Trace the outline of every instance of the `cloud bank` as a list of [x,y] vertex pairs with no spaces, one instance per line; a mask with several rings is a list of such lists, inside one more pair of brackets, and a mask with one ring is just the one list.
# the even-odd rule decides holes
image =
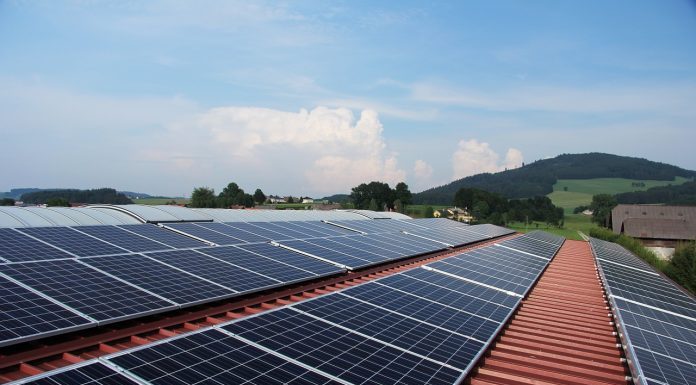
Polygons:
[[513,148],[508,149],[504,159],[501,161],[499,155],[492,149],[488,143],[479,141],[474,138],[469,140],[460,140],[457,148],[452,157],[453,174],[452,179],[454,180],[481,173],[487,172],[492,173],[514,168],[520,167],[524,160],[523,156],[520,150]]

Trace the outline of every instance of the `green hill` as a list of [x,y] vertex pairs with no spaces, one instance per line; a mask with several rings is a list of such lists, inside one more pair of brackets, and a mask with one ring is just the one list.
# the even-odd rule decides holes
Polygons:
[[[556,205],[559,201],[564,208],[574,205],[570,209],[586,203],[586,197],[598,193],[616,193],[642,190],[656,186],[681,183],[696,176],[696,172],[675,166],[640,158],[628,157],[602,153],[589,153],[585,154],[563,154],[554,158],[537,161],[519,168],[493,174],[489,173],[479,174],[454,181],[446,185],[432,188],[413,195],[414,204],[451,204],[456,191],[463,187],[476,188],[501,194],[508,198],[522,198],[550,195]],[[555,192],[554,185],[558,186],[559,191]],[[638,187],[632,183],[645,184]],[[557,183],[564,180],[565,185]],[[568,187],[568,191],[564,191],[563,187]]]

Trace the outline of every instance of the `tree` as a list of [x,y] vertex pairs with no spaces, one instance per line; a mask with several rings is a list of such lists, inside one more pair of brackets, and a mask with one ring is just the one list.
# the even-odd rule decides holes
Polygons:
[[213,189],[206,187],[199,187],[195,188],[191,196],[191,199],[189,205],[190,207],[199,208],[213,208],[217,206],[215,194]]
[[70,207],[68,200],[64,198],[60,198],[56,197],[57,198],[52,198],[47,200],[46,205],[50,207]]
[[404,206],[399,198],[394,201],[394,209],[395,211],[400,213],[404,213]]
[[424,217],[427,218],[433,218],[434,216],[434,211],[432,206],[427,206],[424,211]]
[[253,196],[250,194],[244,194],[242,198],[241,199],[241,205],[248,208],[253,207],[254,207],[255,204]]
[[2,198],[4,199],[0,200],[0,206],[14,206],[15,204],[15,200],[11,198]]
[[254,201],[259,204],[263,204],[266,200],[266,196],[262,191],[262,190],[257,188],[253,196]]
[[375,198],[372,198],[370,201],[368,208],[368,210],[374,211],[378,211],[379,208],[377,202]]
[[287,200],[287,203],[291,203],[289,204],[295,203],[295,201],[293,197],[291,196],[289,196]]
[[393,208],[393,191],[387,183],[373,181],[368,184],[363,183],[356,187],[352,188],[350,198],[358,209],[368,209],[371,205],[373,198],[378,211],[380,207],[386,206],[389,208]]
[[217,198],[217,206],[223,208],[227,208],[233,205],[240,205],[238,198],[241,191],[241,199],[243,202],[243,195],[244,193],[235,182],[231,182],[220,193]]
[[617,204],[616,198],[609,194],[599,194],[593,196],[592,201],[590,205],[590,210],[593,212],[592,217],[592,221],[602,226],[609,228],[611,225],[611,211]]
[[404,206],[411,204],[412,200],[412,194],[409,190],[408,185],[403,182],[399,182],[395,187],[394,192],[394,201],[399,200]]

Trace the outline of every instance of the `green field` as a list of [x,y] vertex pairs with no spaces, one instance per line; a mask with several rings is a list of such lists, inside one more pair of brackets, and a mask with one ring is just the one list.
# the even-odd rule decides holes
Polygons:
[[[547,195],[555,205],[564,208],[565,214],[571,214],[576,207],[590,204],[593,195],[605,193],[613,195],[626,192],[641,191],[649,189],[647,188],[670,185],[680,185],[690,180],[682,177],[677,177],[672,181],[642,180],[635,180],[619,178],[600,178],[579,180],[567,179],[559,179],[553,187],[553,192]],[[635,182],[645,183],[645,187],[636,187],[631,184]]]
[[550,227],[543,223],[533,222],[526,226],[524,223],[516,222],[509,223],[507,227],[520,232],[527,232],[535,230],[542,230],[554,234],[566,237],[567,239],[582,240],[582,238],[578,232],[579,231],[583,232],[587,236],[591,228],[597,227],[597,225],[591,222],[590,217],[580,214],[566,214],[565,216],[563,228]]
[[187,204],[189,201],[189,199],[183,198],[142,198],[138,199],[133,199],[134,204],[151,205],[164,205],[169,204],[172,200],[176,202],[176,204]]

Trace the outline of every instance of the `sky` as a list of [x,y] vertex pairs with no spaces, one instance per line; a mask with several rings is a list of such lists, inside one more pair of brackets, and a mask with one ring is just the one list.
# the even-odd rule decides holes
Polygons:
[[20,1],[0,1],[0,191],[24,187],[57,188],[108,188],[168,196],[189,196],[194,187],[206,186],[219,191],[232,180],[250,193],[259,187],[267,194],[319,197],[350,192],[350,188],[376,179],[394,185],[403,180],[415,192],[481,172],[494,172],[565,153],[605,152],[650,159],[696,170],[696,1],[580,1],[302,1]]

